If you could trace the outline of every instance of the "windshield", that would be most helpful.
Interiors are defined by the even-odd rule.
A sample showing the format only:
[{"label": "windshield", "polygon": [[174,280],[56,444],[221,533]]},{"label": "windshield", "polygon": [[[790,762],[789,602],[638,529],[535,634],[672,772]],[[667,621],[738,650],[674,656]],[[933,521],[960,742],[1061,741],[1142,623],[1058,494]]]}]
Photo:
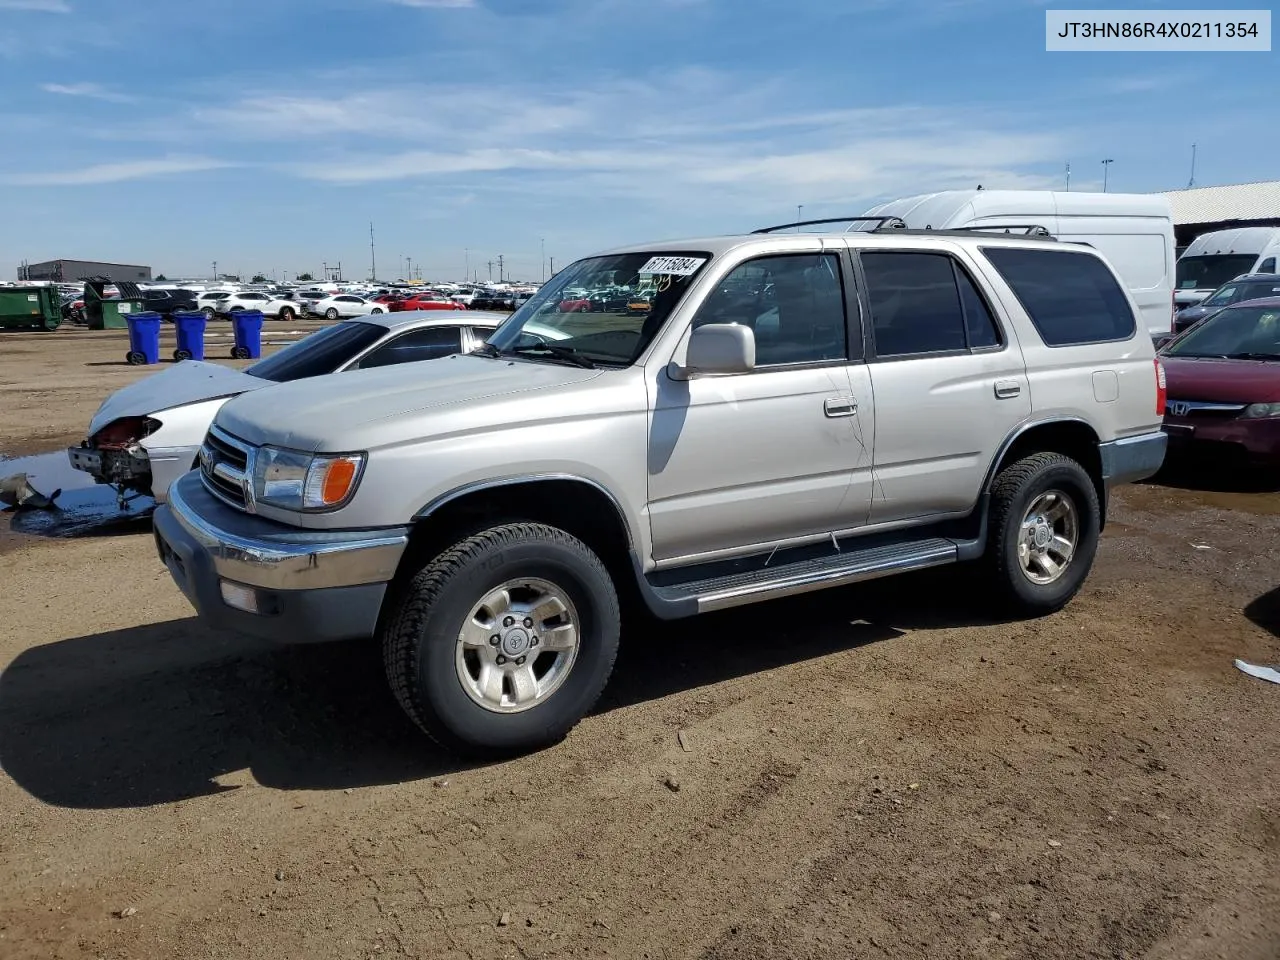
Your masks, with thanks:
[{"label": "windshield", "polygon": [[387,332],[384,326],[356,321],[348,321],[321,329],[291,344],[269,357],[247,368],[245,372],[258,378],[278,382],[284,382],[331,373],[348,360],[380,339]]},{"label": "windshield", "polygon": [[[554,359],[566,351],[584,360],[603,364],[630,365],[644,350],[711,257],[707,252],[626,253],[580,260],[561,271],[527,300],[489,340],[489,345],[501,353],[517,352],[533,359]],[[626,291],[625,295],[605,296],[606,292]]]},{"label": "windshield", "polygon": [[1214,290],[1242,274],[1249,272],[1257,257],[1253,254],[1231,254],[1223,255],[1185,256],[1178,260],[1176,266],[1177,288],[1181,290],[1196,289],[1209,289]]},{"label": "windshield", "polygon": [[1178,357],[1232,357],[1250,355],[1280,357],[1280,307],[1257,307],[1241,306],[1223,310],[1204,321],[1172,344],[1164,351],[1166,355]]}]

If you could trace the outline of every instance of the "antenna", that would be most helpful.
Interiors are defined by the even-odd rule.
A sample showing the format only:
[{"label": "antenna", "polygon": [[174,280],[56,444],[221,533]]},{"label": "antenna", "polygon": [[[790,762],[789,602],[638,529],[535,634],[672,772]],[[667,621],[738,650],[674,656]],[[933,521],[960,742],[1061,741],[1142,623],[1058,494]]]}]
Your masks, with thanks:
[{"label": "antenna", "polygon": [[1196,156],[1197,146],[1194,142],[1192,145],[1191,160],[1191,167],[1190,176],[1188,184],[1188,189],[1194,188],[1195,184],[1195,176]]},{"label": "antenna", "polygon": [[1070,189],[1070,182],[1071,172],[1070,163],[1067,161],[1065,171],[1066,186],[1065,188],[1068,193]]}]

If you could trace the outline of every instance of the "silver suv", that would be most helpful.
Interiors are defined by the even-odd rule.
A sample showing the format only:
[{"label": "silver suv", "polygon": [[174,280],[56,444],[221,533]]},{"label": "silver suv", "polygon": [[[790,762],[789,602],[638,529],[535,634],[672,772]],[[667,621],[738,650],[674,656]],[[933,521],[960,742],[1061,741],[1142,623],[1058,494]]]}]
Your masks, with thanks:
[{"label": "silver suv", "polygon": [[[1093,562],[1111,485],[1152,475],[1163,462],[1163,372],[1128,294],[1096,250],[1032,234],[913,231],[865,221],[861,230],[825,233],[779,231],[629,247],[580,260],[558,273],[477,351],[445,359],[308,379],[242,395],[222,407],[200,453],[200,468],[177,481],[154,521],[160,556],[202,617],[211,624],[291,643],[376,636],[394,694],[420,727],[450,749],[490,754],[531,749],[562,738],[593,705],[610,676],[620,640],[620,598],[638,597],[657,618],[676,618],[927,567],[966,562],[984,571],[991,593],[1029,616],[1057,610],[1079,590]],[[648,312],[576,312],[566,290],[645,289]]]}]

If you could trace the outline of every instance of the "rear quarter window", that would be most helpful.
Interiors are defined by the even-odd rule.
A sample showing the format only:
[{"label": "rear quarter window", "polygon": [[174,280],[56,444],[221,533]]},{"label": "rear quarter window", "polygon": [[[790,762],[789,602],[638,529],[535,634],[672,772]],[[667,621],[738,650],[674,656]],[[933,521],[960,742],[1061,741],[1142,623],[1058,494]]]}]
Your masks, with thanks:
[{"label": "rear quarter window", "polygon": [[983,248],[984,254],[1014,292],[1046,346],[1059,346],[1127,340],[1135,334],[1137,328],[1134,313],[1124,292],[1113,273],[1101,259],[1089,253],[1050,249],[994,248]]}]

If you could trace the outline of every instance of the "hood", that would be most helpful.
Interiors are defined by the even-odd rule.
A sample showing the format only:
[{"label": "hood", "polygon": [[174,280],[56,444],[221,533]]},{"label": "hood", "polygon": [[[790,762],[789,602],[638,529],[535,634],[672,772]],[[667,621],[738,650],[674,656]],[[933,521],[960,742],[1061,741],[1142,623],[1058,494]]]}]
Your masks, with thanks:
[{"label": "hood", "polygon": [[434,429],[473,429],[512,420],[513,404],[497,400],[548,399],[602,375],[603,371],[550,363],[460,355],[434,360],[332,374],[275,385],[270,390],[244,394],[222,406],[215,421],[219,427],[252,444],[268,443],[308,451],[333,451],[370,449],[424,436],[422,419],[414,414],[465,410],[466,416],[431,422]]},{"label": "hood", "polygon": [[91,420],[89,431],[90,437],[112,421],[125,417],[147,416],[166,409],[238,394],[270,386],[270,382],[229,367],[201,361],[185,360],[166,370],[152,375],[113,393],[103,402]]},{"label": "hood", "polygon": [[1175,318],[1179,322],[1186,324],[1200,319],[1224,308],[1218,305],[1210,306],[1200,304],[1183,308],[1178,311]]},{"label": "hood", "polygon": [[1162,355],[1161,362],[1166,372],[1168,398],[1230,403],[1280,402],[1280,362],[1266,361],[1181,358]]}]

